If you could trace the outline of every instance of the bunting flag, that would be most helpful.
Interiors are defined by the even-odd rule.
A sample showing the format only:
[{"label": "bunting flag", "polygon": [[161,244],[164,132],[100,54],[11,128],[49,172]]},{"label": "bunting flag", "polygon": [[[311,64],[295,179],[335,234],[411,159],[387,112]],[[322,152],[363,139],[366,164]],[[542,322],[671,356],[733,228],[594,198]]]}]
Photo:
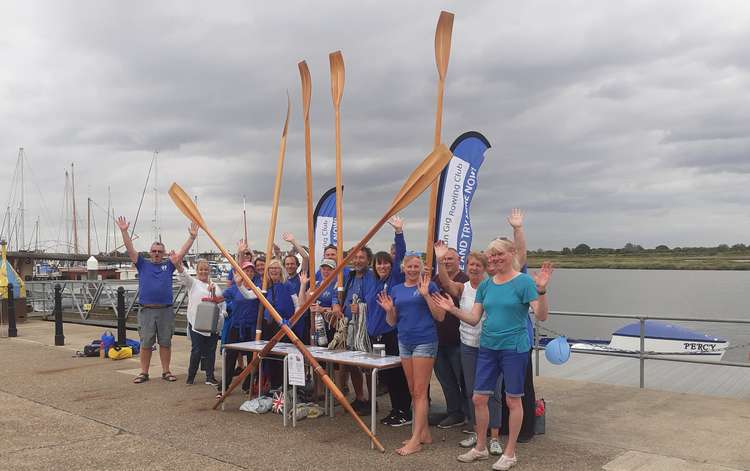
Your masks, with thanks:
[{"label": "bunting flag", "polygon": [[449,164],[440,175],[437,203],[435,231],[435,240],[442,240],[451,248],[455,248],[459,252],[461,270],[465,270],[467,257],[471,250],[472,236],[472,230],[470,216],[470,205],[478,184],[478,172],[484,160],[484,154],[491,146],[487,139],[479,132],[471,131],[463,134],[454,141],[450,148],[453,156]]},{"label": "bunting flag", "polygon": [[315,209],[313,217],[314,223],[315,254],[316,258],[314,266],[319,267],[322,260],[325,247],[332,244],[337,245],[336,224],[336,190],[335,187],[328,190],[320,199]]}]

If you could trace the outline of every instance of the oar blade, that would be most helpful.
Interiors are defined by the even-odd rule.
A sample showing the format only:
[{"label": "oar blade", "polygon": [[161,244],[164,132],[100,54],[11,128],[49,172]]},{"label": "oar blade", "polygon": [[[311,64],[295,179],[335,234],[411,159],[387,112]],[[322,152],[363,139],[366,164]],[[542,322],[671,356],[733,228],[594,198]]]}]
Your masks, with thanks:
[{"label": "oar blade", "polygon": [[334,106],[339,107],[343,94],[345,78],[345,69],[343,57],[341,51],[336,51],[329,54],[330,69],[331,77],[331,90]]},{"label": "oar blade", "polygon": [[427,189],[430,185],[439,175],[452,158],[452,154],[448,148],[442,144],[436,147],[410,175],[394,199],[389,210],[389,214],[394,214],[407,206]]},{"label": "oar blade", "polygon": [[176,183],[172,183],[168,193],[175,204],[182,213],[189,219],[205,230],[205,221],[195,205],[191,197]]},{"label": "oar blade", "polygon": [[436,29],[435,38],[435,49],[436,63],[440,80],[444,80],[446,76],[449,62],[454,14],[446,11],[441,11]]},{"label": "oar blade", "polygon": [[300,74],[302,90],[303,110],[303,116],[306,120],[309,116],[310,105],[311,99],[311,77],[310,72],[308,66],[304,60],[298,63],[298,67]]}]

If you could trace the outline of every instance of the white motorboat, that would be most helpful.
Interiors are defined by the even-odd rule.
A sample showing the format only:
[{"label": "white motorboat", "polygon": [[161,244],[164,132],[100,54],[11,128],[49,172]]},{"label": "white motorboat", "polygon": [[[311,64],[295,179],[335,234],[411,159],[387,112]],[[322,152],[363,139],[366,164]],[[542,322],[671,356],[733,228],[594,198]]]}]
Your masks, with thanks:
[{"label": "white motorboat", "polygon": [[[669,358],[694,359],[705,361],[717,362],[721,360],[730,343],[726,339],[701,333],[676,325],[657,321],[647,320],[644,327],[644,350],[645,354],[663,356]],[[571,342],[571,348],[575,350],[590,350],[637,355],[640,350],[640,323],[636,322],[625,326],[613,333],[611,340],[608,344],[597,341],[585,341],[579,340]]]}]

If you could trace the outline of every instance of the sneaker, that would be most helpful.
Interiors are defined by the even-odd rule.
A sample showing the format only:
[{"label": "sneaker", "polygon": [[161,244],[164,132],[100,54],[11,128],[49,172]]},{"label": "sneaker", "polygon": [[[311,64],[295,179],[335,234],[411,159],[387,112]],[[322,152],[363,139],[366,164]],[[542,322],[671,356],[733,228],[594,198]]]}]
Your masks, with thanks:
[{"label": "sneaker", "polygon": [[186,380],[186,384],[189,385],[193,385],[194,383],[194,377],[188,377]]},{"label": "sneaker", "polygon": [[443,429],[447,429],[464,425],[466,421],[464,416],[455,414],[451,414],[446,417],[437,424],[437,427]]},{"label": "sneaker", "polygon": [[205,383],[206,385],[217,386],[220,384],[215,377],[208,377],[205,379]]},{"label": "sneaker", "polygon": [[492,469],[499,471],[505,471],[516,465],[517,461],[515,456],[511,458],[503,454],[497,462],[493,464]]},{"label": "sneaker", "polygon": [[470,450],[465,453],[460,455],[457,457],[458,461],[466,463],[470,463],[476,461],[482,460],[486,460],[489,458],[489,454],[488,450],[479,451],[475,448],[471,448]]},{"label": "sneaker", "polygon": [[396,411],[389,421],[383,424],[394,427],[399,427],[412,424],[412,419],[411,414],[400,411]]},{"label": "sneaker", "polygon": [[469,437],[459,442],[459,446],[460,446],[464,448],[472,448],[476,445],[477,441],[477,434],[474,432],[470,432]]},{"label": "sneaker", "polygon": [[395,415],[398,413],[395,409],[392,409],[387,416],[381,419],[380,422],[383,425],[389,425],[389,422],[393,420]]},{"label": "sneaker", "polygon": [[490,455],[500,456],[502,453],[502,447],[499,441],[499,440],[492,439],[490,442],[489,447],[488,446]]}]

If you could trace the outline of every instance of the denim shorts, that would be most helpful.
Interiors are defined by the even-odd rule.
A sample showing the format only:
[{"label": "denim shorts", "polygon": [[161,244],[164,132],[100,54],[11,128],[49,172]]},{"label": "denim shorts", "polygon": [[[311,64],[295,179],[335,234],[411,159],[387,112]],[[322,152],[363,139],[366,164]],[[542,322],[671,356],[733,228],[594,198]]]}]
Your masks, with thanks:
[{"label": "denim shorts", "polygon": [[410,358],[414,357],[423,358],[436,358],[438,349],[438,342],[434,342],[419,344],[405,344],[399,341],[399,353],[401,358]]},{"label": "denim shorts", "polygon": [[476,372],[474,388],[474,394],[494,395],[498,379],[503,374],[505,385],[506,395],[513,397],[524,397],[525,376],[529,355],[528,351],[519,353],[513,349],[507,350],[495,350],[484,348],[480,346],[476,362]]}]

